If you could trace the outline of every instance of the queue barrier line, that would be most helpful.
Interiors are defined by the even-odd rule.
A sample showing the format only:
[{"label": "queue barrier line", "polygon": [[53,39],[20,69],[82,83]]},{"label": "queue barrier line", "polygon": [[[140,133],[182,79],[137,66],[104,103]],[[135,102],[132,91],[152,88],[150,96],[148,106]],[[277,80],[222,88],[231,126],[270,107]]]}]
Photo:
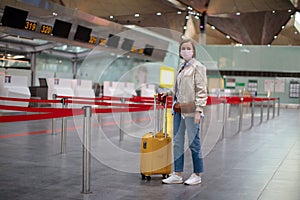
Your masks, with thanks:
[{"label": "queue barrier line", "polygon": [[[70,117],[79,115],[83,115],[83,110],[79,108],[34,108],[28,107],[14,106],[0,105],[0,109],[6,110],[10,110],[28,112],[39,112],[39,114],[32,114],[16,115],[4,116],[0,116],[0,123],[7,122],[29,121],[34,120],[40,120],[56,118]],[[153,110],[152,105],[143,105],[142,107],[136,106],[138,107],[125,107],[103,108],[93,108],[93,113],[111,113],[132,112],[139,112]],[[161,106],[159,106],[159,110],[160,109],[164,108]]]},{"label": "queue barrier line", "polygon": [[[28,112],[29,108],[32,112],[51,111],[40,114],[35,114],[11,116],[0,116],[0,122],[10,122],[34,120],[41,120],[41,116],[43,116],[43,119],[48,118],[62,118],[61,149],[61,154],[66,153],[66,145],[67,117],[71,116],[80,115],[84,116],[83,130],[82,161],[82,188],[81,192],[84,194],[88,194],[91,193],[90,187],[91,173],[91,155],[90,151],[91,141],[91,121],[92,113],[105,113],[120,112],[122,117],[123,112],[135,112],[153,110],[153,107],[163,107],[162,105],[154,103],[154,105],[150,104],[146,105],[141,103],[146,103],[144,102],[139,102],[139,104],[125,104],[125,99],[118,99],[122,103],[107,103],[106,105],[115,106],[119,106],[121,107],[105,108],[92,108],[92,106],[83,106],[82,109],[74,108],[67,108],[67,103],[81,103],[86,104],[95,105],[95,102],[78,101],[74,99],[70,100],[68,98],[64,98],[58,102],[62,103],[62,109],[58,108],[32,108],[16,106],[10,106],[0,105],[0,109],[17,109]],[[233,97],[230,98],[226,97],[207,97],[207,105],[221,104],[222,103],[224,104],[222,138],[223,139],[225,135],[226,115],[226,104],[240,104],[240,109],[239,132],[241,131],[241,127],[243,116],[242,104],[249,102],[261,101],[261,105],[263,105],[263,101],[268,101],[268,119],[269,117],[269,102],[273,100],[273,105],[275,110],[275,98],[255,98]],[[172,105],[168,99],[165,106]],[[121,134],[122,130],[120,128],[120,142],[123,136]],[[52,103],[57,103],[58,100],[52,100]],[[278,97],[278,108],[280,103]],[[38,102],[41,100],[33,100]],[[274,116],[274,109],[273,111],[273,118]],[[22,101],[20,98],[18,101]],[[252,108],[254,107],[252,103]],[[279,108],[278,113],[279,115]]]},{"label": "queue barrier line", "polygon": [[[64,103],[68,104],[81,104],[98,106],[102,106],[113,107],[111,108],[93,108],[93,113],[105,113],[128,112],[139,112],[153,110],[153,102],[153,98],[148,97],[144,97],[124,98],[129,101],[140,102],[135,104],[129,103],[125,103],[89,101],[80,101],[80,99],[89,100],[120,100],[120,97],[113,97],[91,98],[72,97],[62,96],[62,97],[66,98]],[[38,120],[56,118],[69,117],[77,115],[82,115],[83,113],[82,109],[76,108],[52,108],[30,107],[0,105],[0,109],[6,110],[10,110],[28,112],[39,112],[39,114],[31,114],[7,116],[0,116],[0,122],[12,122],[23,121]],[[207,99],[207,105],[214,105],[223,103],[232,104],[238,104],[250,102],[274,101],[280,98],[270,98],[248,97],[221,97],[209,96]],[[16,101],[41,103],[62,103],[62,100],[48,100],[30,99],[26,99],[7,97],[0,97],[0,100],[12,101]],[[172,98],[168,97],[167,102],[168,108],[172,108]],[[159,109],[163,109],[163,105],[157,105]],[[151,100],[152,104],[151,105],[149,100]]]}]

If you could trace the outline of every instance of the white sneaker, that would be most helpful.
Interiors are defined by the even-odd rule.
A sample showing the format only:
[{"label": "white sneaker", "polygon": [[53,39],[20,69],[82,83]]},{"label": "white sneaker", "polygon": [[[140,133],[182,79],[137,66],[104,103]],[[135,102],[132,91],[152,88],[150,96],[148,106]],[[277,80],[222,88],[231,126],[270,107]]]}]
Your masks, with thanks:
[{"label": "white sneaker", "polygon": [[173,172],[170,176],[170,177],[167,178],[162,180],[163,183],[168,184],[179,184],[183,183],[183,179],[182,176],[179,176],[174,173]]},{"label": "white sneaker", "polygon": [[194,173],[188,178],[190,179],[188,179],[183,183],[186,185],[194,185],[202,183],[201,182],[201,176],[199,176]]}]

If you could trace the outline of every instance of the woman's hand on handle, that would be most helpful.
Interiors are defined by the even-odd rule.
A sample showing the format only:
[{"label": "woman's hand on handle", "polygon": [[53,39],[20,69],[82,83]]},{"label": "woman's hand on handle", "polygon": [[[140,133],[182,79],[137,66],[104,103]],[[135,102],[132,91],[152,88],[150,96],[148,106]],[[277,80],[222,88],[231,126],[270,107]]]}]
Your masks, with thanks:
[{"label": "woman's hand on handle", "polygon": [[201,120],[201,114],[203,113],[199,112],[195,112],[194,122],[195,124],[199,124]]}]

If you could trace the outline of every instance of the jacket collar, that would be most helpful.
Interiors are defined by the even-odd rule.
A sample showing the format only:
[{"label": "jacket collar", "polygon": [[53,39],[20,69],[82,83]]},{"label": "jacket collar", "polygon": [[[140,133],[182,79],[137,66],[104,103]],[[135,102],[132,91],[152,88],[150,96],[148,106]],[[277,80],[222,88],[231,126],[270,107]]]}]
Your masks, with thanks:
[{"label": "jacket collar", "polygon": [[186,63],[185,62],[180,64],[180,67],[178,71],[181,71],[179,70],[183,67],[187,67],[191,65],[195,65],[193,64],[197,61],[195,60],[197,59],[193,58]]}]

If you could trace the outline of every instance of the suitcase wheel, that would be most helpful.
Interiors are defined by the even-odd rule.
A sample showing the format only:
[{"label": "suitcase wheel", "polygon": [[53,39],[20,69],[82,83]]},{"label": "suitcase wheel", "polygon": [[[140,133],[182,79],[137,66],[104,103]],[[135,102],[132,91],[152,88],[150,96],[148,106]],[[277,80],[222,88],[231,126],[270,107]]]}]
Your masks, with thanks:
[{"label": "suitcase wheel", "polygon": [[147,178],[148,181],[151,180],[151,176],[147,176],[142,173],[141,174],[142,180],[146,180]]},{"label": "suitcase wheel", "polygon": [[162,174],[163,179],[165,179],[169,177],[169,175],[167,174]]}]

